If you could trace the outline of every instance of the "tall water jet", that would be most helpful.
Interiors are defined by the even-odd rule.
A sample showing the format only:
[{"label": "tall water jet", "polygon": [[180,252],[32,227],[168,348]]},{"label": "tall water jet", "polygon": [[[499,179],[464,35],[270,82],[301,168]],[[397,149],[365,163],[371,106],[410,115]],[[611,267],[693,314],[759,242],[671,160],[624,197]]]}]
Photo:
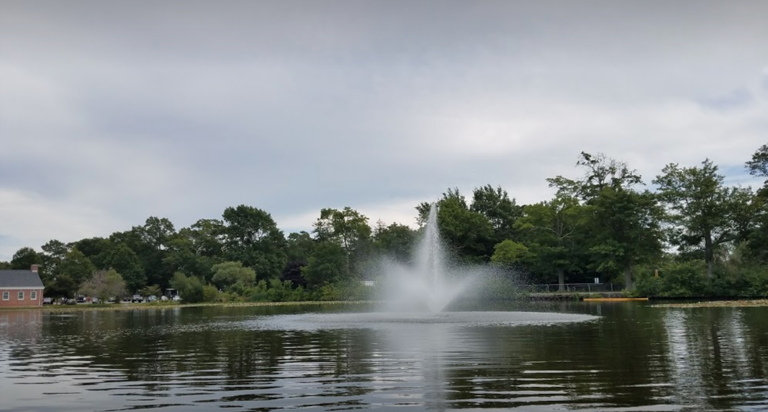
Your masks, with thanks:
[{"label": "tall water jet", "polygon": [[439,292],[439,288],[442,286],[445,268],[443,251],[437,223],[437,204],[432,202],[425,229],[424,237],[418,246],[417,259],[419,271],[426,283],[432,287],[434,292]]},{"label": "tall water jet", "polygon": [[393,262],[388,262],[385,269],[387,288],[385,299],[388,303],[390,311],[416,310],[426,309],[433,313],[441,312],[459,293],[463,289],[466,282],[461,282],[458,276],[448,267],[444,247],[440,238],[437,219],[438,212],[437,205],[432,203],[422,238],[416,247],[413,265],[408,266]]}]

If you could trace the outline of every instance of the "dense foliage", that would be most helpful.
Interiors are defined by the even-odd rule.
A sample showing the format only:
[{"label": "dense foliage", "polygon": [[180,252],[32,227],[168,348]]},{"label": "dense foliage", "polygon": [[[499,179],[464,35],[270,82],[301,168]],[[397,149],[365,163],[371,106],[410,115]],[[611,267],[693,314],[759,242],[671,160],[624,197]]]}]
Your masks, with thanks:
[{"label": "dense foliage", "polygon": [[[768,296],[768,181],[754,193],[751,188],[727,186],[716,165],[708,159],[695,166],[666,165],[652,181],[655,191],[646,188],[642,177],[625,163],[599,154],[580,153],[575,177],[557,176],[546,180],[557,192],[552,199],[531,205],[519,205],[503,188],[487,185],[474,189],[469,197],[451,187],[437,201],[439,230],[451,255],[461,263],[488,263],[529,283],[589,283],[595,278],[620,284],[637,294],[662,297],[745,296]],[[72,296],[79,291],[101,297],[117,293],[158,294],[167,287],[179,290],[185,302],[216,301],[283,301],[357,299],[369,298],[375,288],[364,286],[362,280],[375,280],[376,272],[370,262],[383,255],[400,262],[413,260],[413,247],[421,229],[398,223],[372,222],[356,209],[321,209],[311,232],[283,234],[268,212],[249,205],[225,208],[220,219],[203,219],[178,231],[169,219],[152,216],[142,225],[102,238],[81,239],[68,243],[52,239],[38,250],[28,247],[20,248],[9,262],[0,262],[0,268],[24,269],[38,263],[48,296]],[[768,145],[763,145],[746,164],[746,170],[754,176],[768,178]],[[416,204],[416,222],[423,228],[432,203]],[[506,285],[510,277],[505,275],[496,280]]]}]

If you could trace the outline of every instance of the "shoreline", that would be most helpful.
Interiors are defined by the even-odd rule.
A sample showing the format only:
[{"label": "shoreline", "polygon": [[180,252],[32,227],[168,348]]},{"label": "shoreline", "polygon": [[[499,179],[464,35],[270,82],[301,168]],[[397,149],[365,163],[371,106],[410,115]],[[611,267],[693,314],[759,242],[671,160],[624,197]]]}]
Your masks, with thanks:
[{"label": "shoreline", "polygon": [[259,307],[282,306],[319,305],[345,305],[374,303],[374,301],[300,301],[296,302],[225,302],[185,304],[175,303],[132,303],[108,304],[104,305],[98,304],[64,305],[48,305],[40,307],[0,307],[0,312],[13,311],[38,311],[50,313],[57,312],[111,311],[132,310],[168,309],[185,308],[208,307]]},{"label": "shoreline", "polygon": [[768,299],[749,299],[745,300],[718,300],[683,303],[675,303],[653,304],[649,307],[660,308],[704,308],[727,307],[768,307]]}]

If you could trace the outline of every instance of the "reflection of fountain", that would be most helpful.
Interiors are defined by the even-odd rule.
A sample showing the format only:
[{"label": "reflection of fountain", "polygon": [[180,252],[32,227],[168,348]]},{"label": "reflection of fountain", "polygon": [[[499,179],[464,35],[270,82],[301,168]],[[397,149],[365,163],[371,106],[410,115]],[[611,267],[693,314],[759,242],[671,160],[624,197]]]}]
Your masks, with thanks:
[{"label": "reflection of fountain", "polygon": [[[385,299],[389,304],[389,309],[405,310],[426,309],[434,313],[442,311],[465,287],[468,279],[461,280],[446,263],[446,258],[437,223],[437,205],[432,203],[424,234],[416,249],[416,265],[408,266],[393,262],[387,262],[384,271],[386,275],[386,294]],[[470,272],[464,269],[465,274]]]}]

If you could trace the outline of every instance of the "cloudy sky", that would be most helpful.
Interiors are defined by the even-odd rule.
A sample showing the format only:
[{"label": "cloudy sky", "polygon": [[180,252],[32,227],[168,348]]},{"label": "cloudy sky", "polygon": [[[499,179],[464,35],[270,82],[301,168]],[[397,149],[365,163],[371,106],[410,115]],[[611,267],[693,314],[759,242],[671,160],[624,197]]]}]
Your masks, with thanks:
[{"label": "cloudy sky", "polygon": [[415,204],[437,199],[448,186],[468,191],[481,184],[501,185],[522,204],[543,200],[552,194],[544,179],[560,174],[576,176],[575,161],[580,151],[599,152],[626,161],[649,181],[670,161],[692,166],[709,156],[734,184],[753,184],[742,165],[768,137],[768,2],[564,1],[206,1],[0,1],[0,260],[7,260],[22,246],[38,247],[51,238],[67,242],[128,229],[151,216],[169,217],[178,228],[202,218],[218,218],[226,207],[245,203],[269,211],[284,231],[309,229],[323,207],[354,207],[375,220],[415,224]]}]

